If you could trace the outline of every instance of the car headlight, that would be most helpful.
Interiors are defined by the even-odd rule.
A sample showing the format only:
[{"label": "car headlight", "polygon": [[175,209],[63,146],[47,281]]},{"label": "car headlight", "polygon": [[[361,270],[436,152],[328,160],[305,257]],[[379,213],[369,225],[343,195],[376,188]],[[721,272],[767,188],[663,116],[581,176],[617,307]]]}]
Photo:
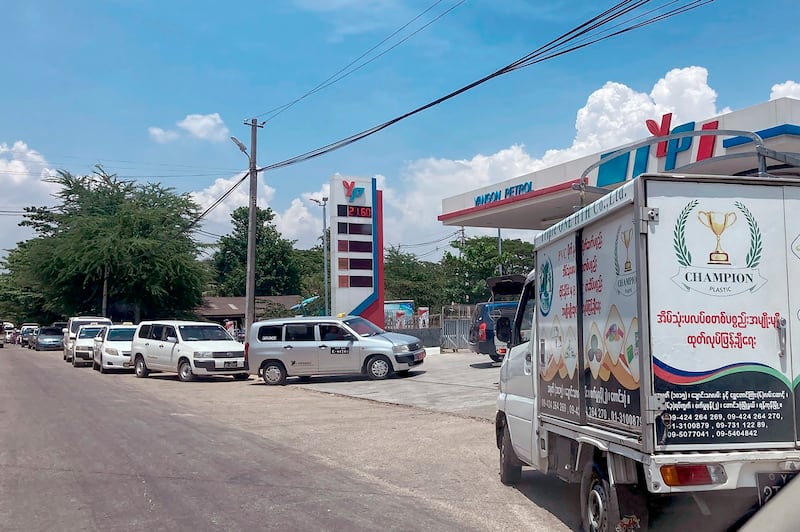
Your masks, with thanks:
[{"label": "car headlight", "polygon": [[212,358],[212,352],[206,351],[197,351],[193,353],[195,359],[196,358]]},{"label": "car headlight", "polygon": [[119,351],[115,348],[111,347],[107,347],[105,350],[107,354],[114,356],[119,356]]},{"label": "car headlight", "polygon": [[409,352],[410,350],[409,345],[397,345],[393,346],[393,351],[394,353],[398,353]]}]

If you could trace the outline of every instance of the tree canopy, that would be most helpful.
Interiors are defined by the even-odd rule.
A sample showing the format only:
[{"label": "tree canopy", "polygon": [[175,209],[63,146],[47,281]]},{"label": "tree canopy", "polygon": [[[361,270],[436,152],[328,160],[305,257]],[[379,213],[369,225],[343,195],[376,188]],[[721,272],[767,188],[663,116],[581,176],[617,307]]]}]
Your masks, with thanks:
[{"label": "tree canopy", "polygon": [[157,184],[139,184],[119,179],[98,167],[92,175],[77,176],[61,170],[50,181],[61,187],[55,196],[61,202],[53,208],[29,207],[21,224],[33,227],[37,236],[12,250],[4,263],[9,276],[5,281],[15,287],[20,304],[29,308],[28,316],[45,314],[67,316],[82,313],[100,314],[104,312],[116,319],[139,319],[153,317],[185,315],[199,305],[206,280],[205,269],[197,260],[199,245],[191,236],[190,223],[197,216],[198,208],[187,194],[180,195]]},{"label": "tree canopy", "polygon": [[[301,289],[300,274],[294,251],[294,241],[283,239],[273,222],[274,214],[270,208],[265,209],[257,208],[255,295],[264,296],[300,294]],[[246,287],[247,236],[248,232],[248,207],[239,207],[232,212],[231,217],[233,228],[231,233],[220,238],[218,248],[213,257],[212,262],[214,267],[217,292],[222,296],[244,296]]]}]

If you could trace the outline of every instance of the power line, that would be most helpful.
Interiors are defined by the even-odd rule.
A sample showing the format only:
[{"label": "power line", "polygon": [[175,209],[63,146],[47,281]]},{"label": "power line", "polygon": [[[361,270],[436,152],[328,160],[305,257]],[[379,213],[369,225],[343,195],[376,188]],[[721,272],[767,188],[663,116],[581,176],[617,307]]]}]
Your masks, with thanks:
[{"label": "power line", "polygon": [[451,238],[459,233],[459,231],[455,231],[447,234],[438,239],[426,242],[414,244],[398,244],[398,250],[402,248],[421,247],[438,243],[447,240]]},{"label": "power line", "polygon": [[[528,54],[484,77],[404,114],[340,140],[291,158],[258,169],[258,172],[278,169],[316,158],[354,143],[379,132],[403,120],[442,103],[474,88],[496,77],[573,52],[591,45],[698,8],[714,0],[693,0],[631,25],[608,33],[610,28],[593,34],[595,30],[628,14],[655,0],[623,0],[614,6],[554,39]],[[644,13],[628,19],[614,26],[618,27],[664,9],[684,0],[670,0]],[[198,222],[237,188],[247,178],[247,174],[240,179],[192,223]]]},{"label": "power line", "polygon": [[378,48],[430,11],[444,0],[437,0],[437,1],[375,45],[332,75],[299,97],[282,105],[255,116],[257,118],[270,114],[264,121],[269,121],[275,118],[282,113],[306,98],[334,84],[379,58],[406,41],[443,17],[465,2],[467,0],[461,0],[434,19],[382,52],[346,73],[349,68]]}]

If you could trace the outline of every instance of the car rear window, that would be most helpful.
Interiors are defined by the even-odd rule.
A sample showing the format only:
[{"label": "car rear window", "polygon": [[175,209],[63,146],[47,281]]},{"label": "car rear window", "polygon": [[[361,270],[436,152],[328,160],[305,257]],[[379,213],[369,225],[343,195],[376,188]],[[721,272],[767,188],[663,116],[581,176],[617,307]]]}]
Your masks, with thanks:
[{"label": "car rear window", "polygon": [[107,341],[132,341],[134,336],[135,328],[129,329],[111,329],[108,334]]},{"label": "car rear window", "polygon": [[63,336],[62,330],[58,328],[47,327],[45,328],[39,328],[39,336]]},{"label": "car rear window", "polygon": [[274,341],[280,341],[282,336],[282,329],[281,325],[267,325],[259,327],[258,336],[259,341],[263,342]]}]

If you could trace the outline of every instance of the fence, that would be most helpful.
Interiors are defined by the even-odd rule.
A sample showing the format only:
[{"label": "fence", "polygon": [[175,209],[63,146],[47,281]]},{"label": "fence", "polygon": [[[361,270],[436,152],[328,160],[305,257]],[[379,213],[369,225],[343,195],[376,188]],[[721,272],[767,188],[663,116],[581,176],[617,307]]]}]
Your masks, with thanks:
[{"label": "fence", "polygon": [[459,304],[442,308],[441,319],[441,326],[442,330],[441,339],[441,349],[447,349],[456,350],[469,348],[469,333],[474,309],[474,305],[463,305]]}]

